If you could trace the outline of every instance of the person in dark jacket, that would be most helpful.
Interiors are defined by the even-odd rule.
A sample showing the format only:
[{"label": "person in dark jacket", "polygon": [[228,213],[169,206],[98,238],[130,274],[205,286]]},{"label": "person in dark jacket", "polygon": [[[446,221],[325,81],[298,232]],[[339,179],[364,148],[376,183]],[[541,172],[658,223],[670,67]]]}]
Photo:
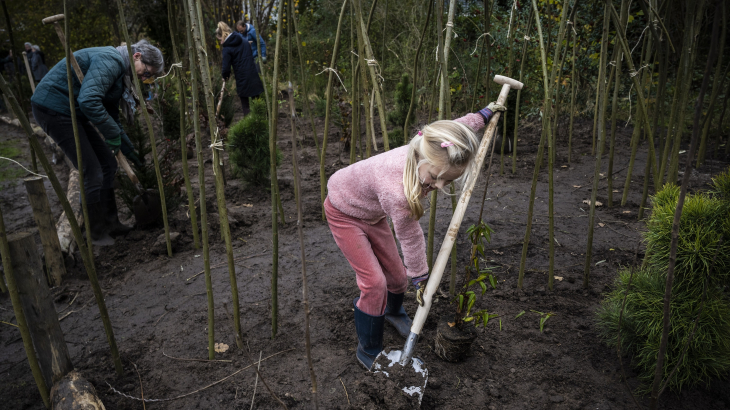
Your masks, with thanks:
[{"label": "person in dark jacket", "polygon": [[[122,235],[133,229],[119,222],[113,186],[117,165],[115,157],[125,136],[120,120],[120,104],[125,118],[129,122],[134,121],[134,110],[140,103],[133,89],[131,76],[136,75],[143,81],[163,72],[164,63],[161,51],[144,40],[132,45],[133,64],[130,63],[127,47],[97,47],[78,50],[74,54],[84,76],[82,84],[73,73],[73,90],[84,171],[84,184],[89,214],[89,224],[93,241],[98,245],[110,245],[114,243],[112,237]],[[78,164],[68,94],[66,63],[65,58],[53,67],[38,85],[31,101],[33,115],[40,126],[59,146],[78,169]]]},{"label": "person in dark jacket", "polygon": [[36,82],[40,82],[43,78],[48,72],[48,68],[45,64],[44,55],[41,51],[39,46],[34,45],[32,46],[33,52],[30,54],[28,54],[29,60],[29,64],[31,67],[31,71]]},{"label": "person in dark jacket", "polygon": [[264,90],[263,86],[256,69],[251,47],[241,34],[232,31],[228,25],[223,22],[219,22],[216,32],[216,36],[222,45],[222,78],[227,81],[230,76],[232,66],[236,81],[237,93],[241,100],[244,117],[250,112],[249,97],[254,98],[258,97]]},{"label": "person in dark jacket", "polygon": [[[252,48],[252,52],[254,59],[258,56],[258,48],[260,47],[262,56],[262,60],[265,64],[267,56],[266,44],[263,38],[259,35],[257,36],[256,31],[252,24],[246,23],[242,20],[236,23],[236,30],[241,34],[247,39]],[[258,47],[255,42],[256,41],[256,37],[258,37],[260,43]]]}]

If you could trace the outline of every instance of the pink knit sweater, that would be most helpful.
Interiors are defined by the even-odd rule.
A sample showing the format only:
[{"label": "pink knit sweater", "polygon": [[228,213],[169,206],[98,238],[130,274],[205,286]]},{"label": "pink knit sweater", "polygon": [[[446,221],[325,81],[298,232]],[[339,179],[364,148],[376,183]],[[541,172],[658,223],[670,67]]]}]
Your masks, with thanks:
[{"label": "pink knit sweater", "polygon": [[[358,162],[340,170],[331,176],[328,183],[328,198],[334,207],[345,214],[373,224],[388,215],[392,220],[396,236],[401,246],[408,277],[420,277],[428,272],[425,249],[425,242],[423,232],[418,221],[410,216],[410,209],[404,193],[403,176],[409,147],[406,145]],[[456,120],[477,132],[485,126],[484,119],[481,114],[468,114]]]}]

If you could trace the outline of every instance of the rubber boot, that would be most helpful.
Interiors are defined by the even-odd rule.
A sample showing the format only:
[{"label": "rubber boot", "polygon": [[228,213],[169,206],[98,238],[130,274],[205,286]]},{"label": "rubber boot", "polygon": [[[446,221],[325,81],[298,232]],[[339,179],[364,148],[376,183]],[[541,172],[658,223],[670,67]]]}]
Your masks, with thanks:
[{"label": "rubber boot", "polygon": [[409,337],[412,324],[412,320],[408,315],[403,307],[404,293],[396,294],[389,292],[387,294],[387,303],[385,311],[385,320],[395,327],[398,332],[404,339]]},{"label": "rubber boot", "polygon": [[357,306],[358,297],[354,299],[354,313],[356,330],[358,338],[358,346],[356,352],[356,356],[359,362],[369,371],[371,371],[374,361],[383,348],[384,315],[378,316],[371,316],[361,311]]},{"label": "rubber boot", "polygon": [[109,230],[106,221],[106,216],[105,207],[102,201],[99,202],[87,204],[89,220],[89,227],[91,232],[92,242],[94,245],[101,246],[108,246],[113,245],[115,241],[109,234]]},{"label": "rubber boot", "polygon": [[105,221],[108,227],[109,235],[114,238],[125,235],[134,229],[132,226],[125,225],[121,223],[118,216],[118,212],[115,195],[113,188],[101,189],[101,200],[104,205],[105,211]]}]

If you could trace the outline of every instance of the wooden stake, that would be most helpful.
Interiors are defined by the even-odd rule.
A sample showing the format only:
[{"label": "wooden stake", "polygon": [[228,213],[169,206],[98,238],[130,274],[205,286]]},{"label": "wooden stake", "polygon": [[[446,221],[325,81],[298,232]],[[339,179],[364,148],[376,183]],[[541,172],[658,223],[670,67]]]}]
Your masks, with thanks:
[{"label": "wooden stake", "polygon": [[49,202],[46,194],[43,177],[31,177],[24,180],[25,185],[33,212],[34,219],[38,228],[44,252],[44,258],[48,272],[49,281],[52,286],[59,286],[66,271],[63,257]]},{"label": "wooden stake", "polygon": [[[409,107],[405,121],[403,130],[404,140],[404,145],[408,143],[410,132],[409,127],[411,116],[416,99],[416,95],[418,75],[418,70],[420,66],[419,61],[420,54],[425,36],[425,34],[429,24],[433,8],[433,0],[427,0],[429,4],[426,18],[419,41],[417,48],[413,66],[413,83],[411,97]],[[385,33],[385,26],[384,31]]]},{"label": "wooden stake", "polygon": [[36,248],[34,236],[30,233],[22,232],[8,236],[8,242],[13,273],[28,327],[35,349],[46,386],[51,386],[74,368],[71,361],[63,334],[43,270],[42,262]]},{"label": "wooden stake", "polygon": [[[46,408],[50,408],[49,392],[49,388],[44,379],[44,377],[37,359],[31,336],[23,310],[18,288],[16,283],[15,274],[13,270],[14,266],[11,259],[9,246],[2,213],[0,210],[0,253],[4,270],[5,279],[12,303],[14,313],[22,338],[24,347],[33,376],[44,404]],[[2,81],[3,85],[5,85],[3,78]]]}]

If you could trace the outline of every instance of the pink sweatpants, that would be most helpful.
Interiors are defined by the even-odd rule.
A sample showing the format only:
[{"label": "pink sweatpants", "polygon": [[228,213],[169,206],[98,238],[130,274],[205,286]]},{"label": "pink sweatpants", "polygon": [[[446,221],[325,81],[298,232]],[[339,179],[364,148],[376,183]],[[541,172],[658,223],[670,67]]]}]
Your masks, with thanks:
[{"label": "pink sweatpants", "polygon": [[384,314],[387,301],[387,291],[397,294],[404,293],[407,287],[406,270],[399,255],[397,247],[391,230],[385,217],[373,226],[360,219],[349,216],[336,209],[327,198],[324,204],[327,220],[335,241],[356,273],[356,281],[361,292],[357,307],[366,314],[377,316]]}]

